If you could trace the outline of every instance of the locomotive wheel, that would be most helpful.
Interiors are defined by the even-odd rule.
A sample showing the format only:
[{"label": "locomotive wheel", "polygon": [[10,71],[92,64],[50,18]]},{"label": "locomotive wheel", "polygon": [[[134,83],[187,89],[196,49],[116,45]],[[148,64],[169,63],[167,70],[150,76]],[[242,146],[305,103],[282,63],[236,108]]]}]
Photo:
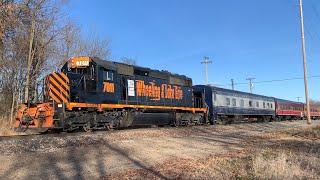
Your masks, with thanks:
[{"label": "locomotive wheel", "polygon": [[174,120],[171,125],[173,127],[178,127],[177,120]]},{"label": "locomotive wheel", "polygon": [[40,134],[47,134],[49,130],[49,128],[39,128],[38,131]]},{"label": "locomotive wheel", "polygon": [[91,132],[92,130],[91,126],[90,128],[90,123],[87,123],[83,125],[82,128],[85,132]]},{"label": "locomotive wheel", "polygon": [[110,131],[113,130],[114,130],[113,124],[111,123],[106,123],[105,125],[106,129]]}]

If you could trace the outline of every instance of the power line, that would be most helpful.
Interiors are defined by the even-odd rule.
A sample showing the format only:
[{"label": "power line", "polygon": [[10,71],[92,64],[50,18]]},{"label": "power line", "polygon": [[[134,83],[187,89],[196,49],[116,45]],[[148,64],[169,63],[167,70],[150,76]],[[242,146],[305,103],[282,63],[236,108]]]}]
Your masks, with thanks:
[{"label": "power line", "polygon": [[[305,18],[304,16],[305,21],[305,26],[305,30],[307,34],[310,38],[315,46],[318,48],[320,48],[320,44],[319,43],[320,37],[317,31],[312,31],[312,29],[316,29],[317,28],[312,28],[316,25],[320,23],[320,18],[319,14],[315,8],[314,3],[312,0],[308,2],[312,3],[310,5],[312,10],[315,15],[316,18],[310,18],[311,16],[309,18]],[[300,14],[300,11],[297,7],[297,14]],[[306,22],[310,22],[308,23],[306,23]],[[314,20],[315,19],[317,20]]]},{"label": "power line", "polygon": [[318,21],[320,24],[320,18],[319,14],[316,9],[315,6],[314,2],[313,1],[313,0],[310,1],[312,9],[314,13],[315,14]]},{"label": "power line", "polygon": [[[257,84],[260,83],[265,83],[280,82],[286,81],[297,80],[304,79],[304,77],[294,77],[296,78],[291,78],[277,79],[271,80],[257,81],[253,81],[251,82]],[[309,76],[307,77],[308,79],[313,78],[320,77],[320,75],[312,75],[314,76]],[[239,85],[248,84],[247,82],[244,82],[240,83],[234,83],[234,85]],[[217,86],[229,86],[233,84],[231,84],[217,84]]]}]

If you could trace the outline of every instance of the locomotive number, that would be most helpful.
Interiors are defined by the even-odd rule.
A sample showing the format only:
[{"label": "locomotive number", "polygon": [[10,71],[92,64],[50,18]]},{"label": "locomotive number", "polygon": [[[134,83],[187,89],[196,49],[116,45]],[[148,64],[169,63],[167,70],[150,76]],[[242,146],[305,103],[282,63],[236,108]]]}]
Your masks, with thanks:
[{"label": "locomotive number", "polygon": [[89,61],[77,61],[76,64],[78,66],[89,66]]},{"label": "locomotive number", "polygon": [[104,86],[103,92],[114,93],[114,83],[107,82],[103,82]]}]

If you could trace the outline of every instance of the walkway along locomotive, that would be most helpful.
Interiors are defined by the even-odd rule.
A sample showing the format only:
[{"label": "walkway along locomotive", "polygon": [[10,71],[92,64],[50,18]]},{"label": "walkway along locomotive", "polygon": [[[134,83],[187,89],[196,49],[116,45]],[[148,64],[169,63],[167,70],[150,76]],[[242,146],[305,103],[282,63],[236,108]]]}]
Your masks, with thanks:
[{"label": "walkway along locomotive", "polygon": [[76,57],[69,60],[65,63],[60,72],[50,74],[46,76],[44,86],[44,102],[33,104],[23,104],[18,108],[15,128],[20,130],[35,129],[41,132],[54,129],[59,130],[70,131],[79,128],[89,132],[93,129],[126,127],[134,125],[177,125],[200,124],[206,123],[207,119],[207,112],[205,103],[202,99],[205,93],[200,93],[194,94],[192,88],[192,79],[182,75],[173,74],[166,71],[160,71],[142,67],[115,62],[105,61],[95,57]]}]

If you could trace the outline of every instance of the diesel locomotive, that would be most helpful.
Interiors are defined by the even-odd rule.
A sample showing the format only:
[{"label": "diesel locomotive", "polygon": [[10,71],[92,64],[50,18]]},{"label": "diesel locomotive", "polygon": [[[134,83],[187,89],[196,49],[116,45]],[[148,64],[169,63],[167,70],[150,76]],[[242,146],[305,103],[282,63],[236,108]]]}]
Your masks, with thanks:
[{"label": "diesel locomotive", "polygon": [[62,68],[60,72],[53,73],[46,76],[43,91],[43,102],[21,104],[17,110],[17,114],[15,128],[19,130],[34,129],[40,132],[45,132],[49,130],[70,131],[81,128],[85,131],[104,128],[108,129],[138,125],[171,125],[176,126],[194,124],[203,124],[208,122],[207,109],[204,99],[204,92],[200,92],[194,93],[192,86],[192,79],[185,76],[171,73],[167,71],[160,71],[142,67],[115,62],[105,61],[95,57],[75,57],[67,61]]}]

